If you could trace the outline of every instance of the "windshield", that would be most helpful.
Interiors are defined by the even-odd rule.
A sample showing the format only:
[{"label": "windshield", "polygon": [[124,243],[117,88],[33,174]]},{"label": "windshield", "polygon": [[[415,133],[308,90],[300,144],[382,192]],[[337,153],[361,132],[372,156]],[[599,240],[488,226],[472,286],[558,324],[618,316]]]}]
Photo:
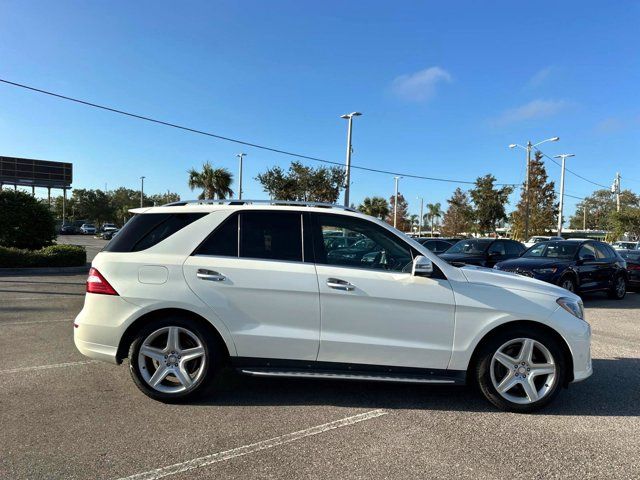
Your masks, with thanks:
[{"label": "windshield", "polygon": [[522,257],[532,258],[545,257],[543,258],[573,259],[577,251],[579,244],[565,241],[553,241],[538,244],[532,247],[523,254]]},{"label": "windshield", "polygon": [[489,246],[493,241],[489,239],[471,239],[469,240],[462,240],[458,242],[446,251],[445,253],[453,253],[476,254],[480,254],[485,253]]},{"label": "windshield", "polygon": [[549,237],[531,237],[528,241],[528,243],[536,243],[544,241],[549,240]]}]

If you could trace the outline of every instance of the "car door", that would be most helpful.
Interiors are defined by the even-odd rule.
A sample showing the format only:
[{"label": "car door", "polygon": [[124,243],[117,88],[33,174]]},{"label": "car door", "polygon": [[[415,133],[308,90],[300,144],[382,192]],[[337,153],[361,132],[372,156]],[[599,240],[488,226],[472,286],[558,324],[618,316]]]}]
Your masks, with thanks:
[{"label": "car door", "polygon": [[226,324],[232,335],[238,356],[243,357],[315,361],[318,352],[320,323],[319,292],[315,267],[310,257],[311,247],[303,248],[302,231],[302,213],[293,211],[263,211],[245,210],[228,217],[184,263],[184,272],[188,285],[214,312]]},{"label": "car door", "polygon": [[579,276],[580,288],[582,291],[598,289],[598,263],[596,259],[596,253],[592,243],[590,242],[582,245],[578,252],[578,259],[576,268]]},{"label": "car door", "polygon": [[613,283],[613,277],[616,272],[615,258],[615,254],[607,245],[600,243],[594,243],[593,245],[596,252],[596,259],[598,268],[596,272],[596,278],[599,289],[609,289]]},{"label": "car door", "polygon": [[[311,213],[317,273],[320,292],[321,318],[320,347],[318,361],[368,365],[417,367],[437,369],[446,369],[451,354],[454,326],[454,296],[449,282],[439,273],[430,278],[412,276],[410,267],[415,251],[402,239],[382,226],[371,221],[347,215]],[[371,252],[363,256],[367,261],[348,263],[338,260],[326,250],[322,232],[336,229],[358,233],[369,241]]]}]

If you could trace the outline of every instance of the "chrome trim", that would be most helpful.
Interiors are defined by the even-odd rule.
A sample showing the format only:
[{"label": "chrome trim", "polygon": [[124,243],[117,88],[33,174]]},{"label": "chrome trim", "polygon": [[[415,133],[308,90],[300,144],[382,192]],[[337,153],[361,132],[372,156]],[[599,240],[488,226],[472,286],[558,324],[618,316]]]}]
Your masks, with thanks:
[{"label": "chrome trim", "polygon": [[380,381],[382,382],[413,383],[444,384],[455,384],[456,380],[446,379],[426,379],[387,375],[383,376],[373,375],[351,374],[329,373],[296,372],[278,371],[271,372],[243,369],[240,371],[247,375],[263,377],[298,378],[332,379],[349,380]]}]

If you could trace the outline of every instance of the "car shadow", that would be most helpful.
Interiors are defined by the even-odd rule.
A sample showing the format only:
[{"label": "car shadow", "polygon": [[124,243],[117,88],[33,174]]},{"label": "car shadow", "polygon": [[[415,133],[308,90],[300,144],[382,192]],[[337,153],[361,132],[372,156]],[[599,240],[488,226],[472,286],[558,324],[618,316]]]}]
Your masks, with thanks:
[{"label": "car shadow", "polygon": [[624,299],[620,300],[610,299],[606,294],[600,293],[591,293],[583,294],[582,297],[584,304],[586,308],[601,308],[624,309],[636,309],[640,308],[640,293],[628,292]]},{"label": "car shadow", "polygon": [[[294,379],[272,379],[243,376],[226,368],[216,382],[214,393],[193,403],[204,406],[278,406],[325,405],[358,408],[406,409],[444,411],[497,412],[495,408],[482,398],[479,392],[473,387],[433,386],[411,384],[350,381]],[[640,416],[640,358],[593,359],[594,375],[585,381],[570,385],[568,389],[563,389],[558,398],[542,411],[545,415]]]}]

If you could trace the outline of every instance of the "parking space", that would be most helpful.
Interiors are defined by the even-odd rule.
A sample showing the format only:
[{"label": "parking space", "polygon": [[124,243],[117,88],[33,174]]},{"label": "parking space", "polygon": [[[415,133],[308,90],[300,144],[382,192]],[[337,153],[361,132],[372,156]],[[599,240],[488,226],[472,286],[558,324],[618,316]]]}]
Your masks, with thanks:
[{"label": "parking space", "polygon": [[[389,478],[640,478],[640,294],[629,294],[622,302],[595,296],[584,301],[593,330],[594,376],[564,391],[552,406],[538,415],[520,415],[498,412],[471,389],[390,384],[255,379],[224,372],[213,395],[192,405],[165,405],[148,399],[137,390],[130,379],[127,365],[118,366],[88,361],[74,349],[72,337],[72,319],[82,306],[85,275],[53,275],[28,277],[0,277],[0,369],[5,386],[0,391],[2,438],[0,445],[0,478],[96,478],[100,479],[143,478]],[[100,246],[92,237],[68,236],[68,240],[81,241],[97,250]]]}]

